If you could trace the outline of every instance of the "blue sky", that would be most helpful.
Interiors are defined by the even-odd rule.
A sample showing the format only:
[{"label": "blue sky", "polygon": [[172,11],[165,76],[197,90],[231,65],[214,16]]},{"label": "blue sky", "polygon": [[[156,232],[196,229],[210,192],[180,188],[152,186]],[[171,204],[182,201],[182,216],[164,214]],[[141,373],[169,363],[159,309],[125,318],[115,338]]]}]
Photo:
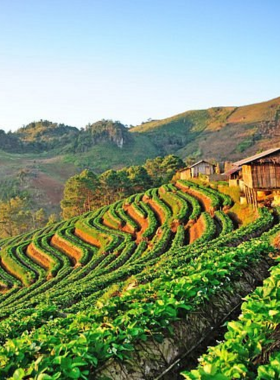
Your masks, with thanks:
[{"label": "blue sky", "polygon": [[280,96],[280,22],[280,1],[273,0],[98,0],[0,0],[0,129],[16,129],[34,120],[46,119],[80,127],[103,118],[118,120],[126,124],[136,125],[150,118],[159,119],[192,109],[198,109],[224,105],[242,105],[266,100]]}]

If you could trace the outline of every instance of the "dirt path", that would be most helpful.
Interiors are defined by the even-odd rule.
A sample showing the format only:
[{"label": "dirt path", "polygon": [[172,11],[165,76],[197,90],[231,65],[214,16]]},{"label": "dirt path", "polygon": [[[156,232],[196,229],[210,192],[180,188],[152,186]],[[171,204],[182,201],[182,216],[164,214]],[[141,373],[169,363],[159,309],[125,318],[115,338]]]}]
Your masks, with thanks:
[{"label": "dirt path", "polygon": [[149,205],[156,215],[158,220],[160,223],[161,226],[166,220],[165,219],[165,215],[161,207],[152,199],[148,198],[148,199],[143,200]]},{"label": "dirt path", "polygon": [[39,265],[45,269],[45,270],[49,270],[51,266],[51,260],[46,256],[41,253],[32,242],[28,245],[26,252],[27,256],[34,261]]},{"label": "dirt path", "polygon": [[83,254],[82,250],[69,243],[68,241],[56,235],[54,235],[51,239],[50,244],[55,248],[68,256],[74,263],[75,265],[80,260]]},{"label": "dirt path", "polygon": [[208,212],[212,215],[213,211],[213,208],[211,204],[211,200],[207,197],[197,190],[193,189],[176,182],[176,187],[184,192],[189,194],[190,195],[191,195],[197,199],[202,207],[203,211],[207,211]]},{"label": "dirt path", "polygon": [[189,244],[193,243],[195,241],[202,236],[205,230],[205,228],[202,217],[200,216],[198,220],[190,227],[189,232]]},{"label": "dirt path", "polygon": [[139,243],[141,240],[144,232],[148,227],[148,222],[146,218],[141,218],[135,211],[132,205],[126,205],[128,206],[124,206],[124,210],[126,211],[130,218],[134,220],[139,226],[140,230],[135,234],[136,236],[136,243]]},{"label": "dirt path", "polygon": [[102,247],[101,246],[101,244],[99,240],[93,236],[75,227],[74,234],[78,237],[83,241],[92,245],[98,248]]}]

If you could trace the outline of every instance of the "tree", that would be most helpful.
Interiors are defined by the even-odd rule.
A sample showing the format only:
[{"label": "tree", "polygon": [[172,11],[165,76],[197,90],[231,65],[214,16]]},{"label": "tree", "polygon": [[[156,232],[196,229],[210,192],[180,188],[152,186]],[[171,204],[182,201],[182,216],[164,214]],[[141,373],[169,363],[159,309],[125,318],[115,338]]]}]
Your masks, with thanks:
[{"label": "tree", "polygon": [[66,182],[64,190],[64,198],[61,202],[62,214],[64,219],[70,218],[75,216],[80,215],[86,212],[94,209],[99,195],[97,189],[98,191],[99,184],[98,177],[92,172],[86,169],[78,175],[73,176]]},{"label": "tree", "polygon": [[15,197],[10,199],[6,202],[0,202],[0,234],[1,238],[14,236],[29,231],[33,226],[32,218],[32,214],[28,207],[28,201],[19,197]]},{"label": "tree", "polygon": [[151,187],[153,183],[146,169],[142,166],[132,166],[127,169],[128,177],[131,183],[132,189],[132,194],[134,193],[141,192]]},{"label": "tree", "polygon": [[108,205],[112,203],[118,199],[120,199],[119,190],[119,177],[116,171],[114,170],[107,170],[106,172],[102,173],[99,177],[99,179],[101,187],[102,198],[102,202],[104,205]]},{"label": "tree", "polygon": [[185,165],[182,159],[177,156],[173,155],[169,155],[165,157],[164,158],[162,162],[161,167],[161,168],[164,174],[163,175],[163,179],[164,183],[165,183],[169,182],[178,170],[183,168],[186,166]]},{"label": "tree", "polygon": [[162,161],[163,163],[163,158],[161,157],[157,157],[153,159],[148,159],[145,163],[144,167],[146,168],[148,174],[152,180],[153,182],[153,186],[156,187],[160,186],[163,182],[163,175],[164,175],[163,171],[161,167]]},{"label": "tree", "polygon": [[45,210],[41,208],[42,209],[37,210],[34,214],[33,219],[35,229],[36,228],[40,228],[44,226],[47,222],[48,219]]},{"label": "tree", "polygon": [[54,213],[50,214],[50,215],[48,219],[48,221],[46,225],[48,226],[56,223],[59,222],[59,218],[57,214]]},{"label": "tree", "polygon": [[185,166],[184,162],[178,157],[174,155],[170,155],[163,157],[157,157],[154,159],[148,159],[145,164],[145,168],[146,168],[148,173],[153,181],[153,186],[157,187],[161,185],[170,181],[177,171]]}]

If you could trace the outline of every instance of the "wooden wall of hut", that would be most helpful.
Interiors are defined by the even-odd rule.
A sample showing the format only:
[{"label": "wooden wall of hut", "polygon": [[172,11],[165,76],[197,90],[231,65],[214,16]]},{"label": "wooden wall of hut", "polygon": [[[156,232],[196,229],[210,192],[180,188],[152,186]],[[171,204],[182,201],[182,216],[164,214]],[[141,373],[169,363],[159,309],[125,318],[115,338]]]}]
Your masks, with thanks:
[{"label": "wooden wall of hut", "polygon": [[253,187],[252,170],[251,165],[243,165],[242,168],[242,178],[244,183],[247,187],[251,188]]},{"label": "wooden wall of hut", "polygon": [[206,162],[202,162],[192,167],[191,168],[191,177],[194,178],[199,177],[199,174],[208,175],[214,174],[214,166]]},{"label": "wooden wall of hut", "polygon": [[180,179],[185,180],[187,180],[191,178],[191,169],[187,168],[189,169],[186,169],[180,172]]},{"label": "wooden wall of hut", "polygon": [[251,188],[258,189],[268,190],[273,189],[280,189],[280,165],[276,164],[268,163],[262,164],[242,165],[242,174],[245,185]]},{"label": "wooden wall of hut", "polygon": [[280,187],[280,165],[276,165],[271,163],[264,163],[266,164],[258,165],[252,165],[252,182],[253,186],[252,187],[256,189],[279,189]]}]

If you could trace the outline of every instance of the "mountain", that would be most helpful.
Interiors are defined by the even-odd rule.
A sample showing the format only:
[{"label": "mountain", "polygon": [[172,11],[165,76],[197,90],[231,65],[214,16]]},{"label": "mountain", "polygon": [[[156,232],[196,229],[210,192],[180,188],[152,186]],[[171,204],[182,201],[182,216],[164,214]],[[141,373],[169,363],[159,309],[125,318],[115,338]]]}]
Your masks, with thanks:
[{"label": "mountain", "polygon": [[152,121],[133,128],[131,132],[147,136],[156,146],[161,153],[175,153],[182,157],[193,155],[198,157],[213,158],[220,160],[234,160],[245,155],[269,148],[273,146],[279,145],[280,141],[280,97],[266,102],[240,107],[216,107],[205,110],[194,111],[190,111],[165,119],[156,121]]},{"label": "mountain", "polygon": [[74,127],[44,120],[33,122],[14,132],[6,133],[0,130],[0,200],[24,192],[29,192],[35,203],[49,210],[58,212],[64,184],[69,177],[85,169],[90,169],[98,174],[111,168],[115,169],[144,163],[146,159],[169,154],[175,154],[184,159],[192,155],[195,159],[206,158],[214,158],[219,161],[236,160],[263,150],[280,145],[280,97],[266,102],[240,107],[216,107],[205,110],[189,111],[165,119],[151,121],[129,129],[119,122],[104,120],[91,124],[80,130]]},{"label": "mountain", "polygon": [[[6,134],[1,130],[0,148],[7,152],[30,153],[38,153],[47,152],[53,155],[60,154],[72,154],[79,153],[79,165],[83,165],[83,158],[80,153],[84,154],[84,166],[88,164],[88,153],[91,159],[93,153],[97,153],[102,145],[109,157],[102,157],[103,164],[102,169],[111,168],[112,164],[109,149],[117,148],[113,155],[120,157],[114,160],[116,165],[123,164],[124,154],[120,152],[124,150],[135,163],[152,156],[174,153],[184,158],[189,155],[193,155],[197,157],[214,157],[219,160],[238,159],[241,153],[247,154],[278,144],[280,139],[280,97],[266,102],[240,107],[216,107],[204,110],[188,111],[165,119],[147,122],[129,129],[119,122],[104,120],[91,124],[80,130],[74,127],[42,120],[28,124],[15,132]],[[95,169],[100,170],[99,164]]]}]

